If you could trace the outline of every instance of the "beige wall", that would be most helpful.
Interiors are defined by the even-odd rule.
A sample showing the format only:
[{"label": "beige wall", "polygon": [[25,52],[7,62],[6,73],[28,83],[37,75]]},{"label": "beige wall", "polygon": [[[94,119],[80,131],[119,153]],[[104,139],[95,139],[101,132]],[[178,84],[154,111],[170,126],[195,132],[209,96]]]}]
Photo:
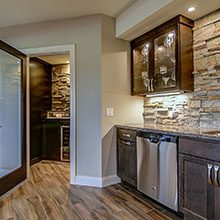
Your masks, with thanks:
[{"label": "beige wall", "polygon": [[[132,97],[130,94],[130,47],[129,42],[117,39],[115,39],[115,32],[114,19],[102,15],[102,176],[116,175],[116,140],[115,131],[112,127],[116,124],[143,123],[142,111],[143,113],[143,98],[139,97]],[[112,107],[114,110],[114,117],[106,117],[105,112],[106,107]]]},{"label": "beige wall", "polygon": [[101,177],[101,137],[102,133],[101,128],[101,49],[101,16],[96,15],[87,17],[47,22],[4,28],[0,29],[0,35],[2,40],[20,49],[27,48],[41,47],[61,45],[72,44],[76,44],[76,94],[77,98],[76,102],[77,116],[76,126],[77,132],[76,136],[77,146],[77,174],[84,176]]},{"label": "beige wall", "polygon": [[[143,109],[143,98],[135,97],[130,96],[130,50],[129,42],[121,40],[115,39],[114,19],[105,16],[97,15],[87,17],[70,19],[17,26],[0,29],[0,35],[2,40],[20,49],[71,44],[76,44],[76,93],[77,97],[76,104],[76,115],[77,119],[76,123],[77,135],[76,133],[77,149],[77,175],[85,176],[98,177],[112,175],[116,175],[116,149],[114,125],[119,124],[138,123],[143,121],[142,113]],[[114,117],[105,117],[105,107],[114,107]]]}]

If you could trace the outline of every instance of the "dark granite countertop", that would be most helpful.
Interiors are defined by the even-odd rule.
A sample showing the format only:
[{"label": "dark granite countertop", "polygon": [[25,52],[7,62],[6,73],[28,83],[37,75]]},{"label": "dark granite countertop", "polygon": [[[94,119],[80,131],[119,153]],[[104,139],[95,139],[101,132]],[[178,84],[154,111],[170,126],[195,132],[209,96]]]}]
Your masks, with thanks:
[{"label": "dark granite countertop", "polygon": [[154,133],[167,134],[180,137],[187,137],[191,138],[207,140],[212,141],[220,141],[220,129],[216,129],[200,128],[191,127],[181,126],[159,125],[151,124],[145,125],[147,124],[129,124],[127,125],[116,125],[116,127],[121,128],[136,130],[150,132]]}]

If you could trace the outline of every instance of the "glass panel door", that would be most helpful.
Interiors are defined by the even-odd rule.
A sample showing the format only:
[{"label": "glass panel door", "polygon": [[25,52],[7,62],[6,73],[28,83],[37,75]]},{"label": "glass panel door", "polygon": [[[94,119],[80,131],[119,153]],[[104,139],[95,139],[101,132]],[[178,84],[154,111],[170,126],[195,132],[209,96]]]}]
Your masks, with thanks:
[{"label": "glass panel door", "polygon": [[1,41],[0,42],[0,196],[9,190],[14,186],[23,180],[26,176],[26,157],[25,150],[26,146],[25,141],[25,80],[24,73],[25,59],[25,55]]},{"label": "glass panel door", "polygon": [[174,87],[176,86],[176,55],[175,57],[176,51],[176,34],[175,30],[173,30],[169,32],[158,37],[154,40],[154,52],[155,50],[154,58],[155,56],[154,65],[155,63],[154,70],[154,76],[156,83],[156,89],[158,90],[162,90]]},{"label": "glass panel door", "polygon": [[2,50],[0,50],[0,124],[1,128],[0,135],[0,178],[21,167],[21,61],[20,59],[9,54]]},{"label": "glass panel door", "polygon": [[140,92],[151,91],[151,83],[149,71],[149,58],[150,48],[150,44],[151,43],[147,42],[144,44],[139,46],[134,49],[133,50],[133,91],[136,93]]}]

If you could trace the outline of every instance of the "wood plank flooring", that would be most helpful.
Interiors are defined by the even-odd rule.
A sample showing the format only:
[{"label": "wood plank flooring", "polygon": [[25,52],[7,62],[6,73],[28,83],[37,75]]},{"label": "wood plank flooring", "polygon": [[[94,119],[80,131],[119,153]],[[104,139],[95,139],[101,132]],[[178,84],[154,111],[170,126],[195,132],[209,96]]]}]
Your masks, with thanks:
[{"label": "wood plank flooring", "polygon": [[69,175],[70,169],[68,163],[45,161],[39,163],[31,166],[31,177],[20,187],[8,196],[1,199],[0,202],[0,220],[94,220],[137,220],[164,220],[179,219],[169,216],[166,211],[151,204],[138,199],[135,195],[128,191],[119,184],[102,188],[78,186],[70,186],[69,181]]}]

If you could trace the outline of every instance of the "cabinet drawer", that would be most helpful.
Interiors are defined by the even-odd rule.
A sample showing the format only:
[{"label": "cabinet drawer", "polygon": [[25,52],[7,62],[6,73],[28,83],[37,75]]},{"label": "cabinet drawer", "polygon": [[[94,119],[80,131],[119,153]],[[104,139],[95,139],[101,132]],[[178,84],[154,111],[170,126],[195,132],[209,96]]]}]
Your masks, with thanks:
[{"label": "cabinet drawer", "polygon": [[136,148],[136,143],[128,140],[124,140],[118,139],[118,145],[119,149],[121,144],[122,145],[124,146]]},{"label": "cabinet drawer", "polygon": [[199,157],[215,161],[220,161],[220,141],[219,143],[215,143],[207,141],[193,140],[185,138],[180,138],[179,141],[179,152],[185,154]]},{"label": "cabinet drawer", "polygon": [[136,142],[136,131],[124,129],[118,129],[118,138],[125,140]]}]

